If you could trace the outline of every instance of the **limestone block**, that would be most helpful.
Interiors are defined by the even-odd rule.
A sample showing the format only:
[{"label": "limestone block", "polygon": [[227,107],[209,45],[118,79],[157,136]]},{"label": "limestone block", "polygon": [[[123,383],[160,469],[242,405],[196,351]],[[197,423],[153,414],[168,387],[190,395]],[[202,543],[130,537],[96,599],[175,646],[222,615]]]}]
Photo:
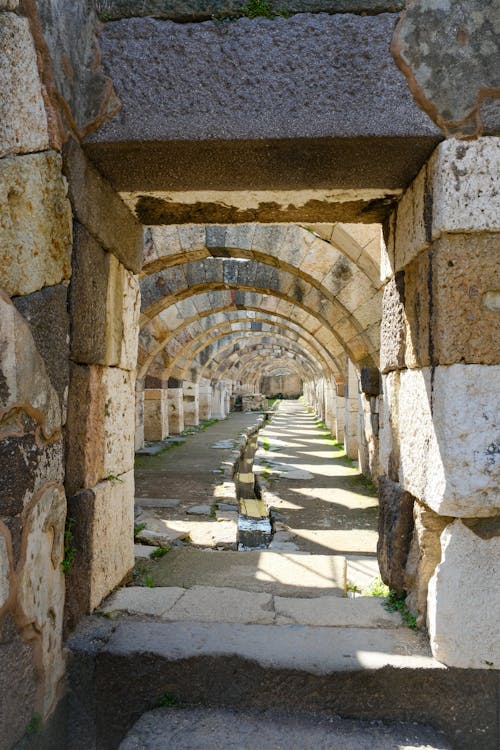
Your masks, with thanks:
[{"label": "limestone block", "polygon": [[184,415],[183,392],[183,388],[168,388],[168,415],[169,429],[171,434],[179,434],[184,431]]},{"label": "limestone block", "polygon": [[199,419],[202,421],[211,419],[212,415],[212,389],[210,385],[199,385]]},{"label": "limestone block", "polygon": [[17,623],[26,639],[34,639],[35,661],[38,665],[42,684],[40,712],[44,717],[48,715],[57,699],[61,681],[64,675],[65,663],[62,646],[62,632],[65,589],[65,578],[61,565],[64,555],[64,535],[66,512],[66,500],[64,489],[59,485],[48,485],[37,494],[27,512],[25,526],[23,530],[23,544],[24,554],[18,570],[17,585]]},{"label": "limestone block", "polygon": [[445,232],[461,232],[500,231],[500,196],[498,190],[498,176],[500,169],[500,137],[483,137],[473,141],[447,139],[439,145],[432,162],[433,182],[433,207],[432,234],[434,238]]},{"label": "limestone block", "polygon": [[417,625],[420,627],[426,625],[428,583],[441,559],[441,551],[440,536],[446,526],[454,520],[453,518],[439,515],[420,503],[414,501],[413,508],[413,533],[404,574],[404,588],[408,593],[406,603],[409,609],[417,618]]},{"label": "limestone block", "polygon": [[9,552],[7,542],[7,536],[2,533],[3,529],[0,523],[0,611],[1,611],[9,599],[10,591],[10,580],[11,568],[9,556]]},{"label": "limestone block", "polygon": [[67,285],[62,284],[50,287],[46,287],[38,292],[22,297],[16,297],[12,300],[17,309],[28,322],[37,348],[42,356],[52,384],[59,396],[63,413],[63,423],[65,420],[66,404],[69,382],[69,319],[67,307]]},{"label": "limestone block", "polygon": [[500,668],[500,642],[498,626],[500,611],[498,601],[498,582],[500,575],[500,535],[487,538],[482,538],[464,525],[459,519],[445,528],[441,536],[442,558],[429,584],[428,601],[428,624],[431,646],[435,658],[449,666],[463,668]]},{"label": "limestone block", "polygon": [[399,481],[399,465],[400,461],[399,442],[399,398],[400,376],[398,370],[382,376],[382,386],[383,396],[379,413],[379,463],[380,473],[393,481]]},{"label": "limestone block", "polygon": [[105,249],[114,254],[128,270],[136,273],[141,270],[144,240],[142,227],[112,187],[87,160],[83,152],[74,140],[70,140],[64,150],[64,171],[69,183],[69,196],[77,218]]},{"label": "limestone block", "polygon": [[67,434],[67,455],[65,484],[68,495],[72,495],[81,488],[92,487],[104,477],[104,429],[105,395],[102,379],[104,369],[96,366],[82,366],[70,364],[70,385],[68,403]]},{"label": "limestone block", "polygon": [[57,153],[50,151],[44,153],[19,156],[9,156],[0,160],[0,285],[10,295],[25,295],[69,278],[71,271],[72,218],[70,205],[66,195],[66,184],[61,174],[61,158]]},{"label": "limestone block", "polygon": [[184,425],[187,426],[197,426],[199,423],[199,395],[198,384],[192,382],[184,381],[183,386],[183,403]]},{"label": "limestone block", "polygon": [[166,389],[150,389],[148,388],[144,390],[144,436],[145,440],[153,441],[162,440],[169,435],[168,420],[168,402]]},{"label": "limestone block", "polygon": [[419,371],[406,370],[400,374],[398,439],[400,448],[400,484],[409,492],[440,514],[462,517],[493,516],[499,504],[498,489],[500,478],[499,450],[496,444],[500,406],[500,366],[458,365],[447,367],[425,368]]},{"label": "limestone block", "polygon": [[115,476],[133,469],[134,463],[135,417],[135,374],[118,368],[104,368],[102,372],[102,380],[104,392],[104,457],[103,461],[104,477],[111,475]]},{"label": "limestone block", "polygon": [[37,708],[36,703],[37,682],[33,660],[32,643],[27,643],[20,637],[13,618],[11,614],[6,614],[0,621],[0,662],[2,666],[0,673],[0,694],[2,698],[2,709],[0,713],[0,737],[5,748],[15,747],[25,730]]},{"label": "limestone block", "polygon": [[413,512],[414,498],[397,484],[381,476],[379,483],[379,501],[380,505],[379,524],[379,535],[377,547],[377,555],[382,579],[390,588],[400,592],[404,591],[404,574],[413,531]]},{"label": "limestone block", "polygon": [[394,252],[394,272],[401,270],[423,250],[429,246],[430,240],[430,232],[428,211],[427,178],[427,165],[425,165],[410,186],[405,192],[397,207]]},{"label": "limestone block", "polygon": [[112,589],[119,585],[132,569],[134,564],[133,530],[134,512],[134,484],[133,471],[112,479],[101,482],[91,489],[83,490],[68,500],[68,515],[74,519],[74,543],[77,551],[73,567],[68,577],[68,588],[66,608],[66,623],[68,628],[74,625],[82,615],[90,613]]},{"label": "limestone block", "polygon": [[485,305],[485,299],[492,290],[500,290],[500,234],[484,233],[472,235],[462,234],[445,235],[433,245],[432,262],[433,300],[432,340],[435,360],[441,364],[451,364],[457,362],[496,364],[500,362],[499,312]]},{"label": "limestone block", "polygon": [[386,282],[394,275],[395,263],[395,236],[397,211],[393,211],[388,218],[387,223],[387,229],[380,243],[380,279],[382,283]]},{"label": "limestone block", "polygon": [[144,446],[144,382],[137,378],[136,385],[135,412],[135,421],[136,425],[135,434],[135,451],[137,451]]},{"label": "limestone block", "polygon": [[405,311],[404,307],[405,293],[404,283],[405,279],[404,273],[400,272],[388,282],[384,289],[382,305],[381,335],[380,342],[380,370],[385,373],[396,369],[400,369],[404,367],[406,329],[405,324]]},{"label": "limestone block", "polygon": [[134,369],[137,361],[138,325],[140,306],[138,280],[118,260],[113,254],[104,251],[84,227],[76,224],[73,263],[73,273],[70,295],[72,326],[71,357],[81,363],[118,366],[124,369]]},{"label": "limestone block", "polygon": [[[38,70],[34,43],[30,32],[28,20],[11,13],[2,13],[0,17],[0,88],[2,95],[0,102],[0,157],[8,154],[41,151],[48,148],[49,144],[47,121]],[[16,10],[17,0],[8,0],[0,4],[0,10]]]},{"label": "limestone block", "polygon": [[431,310],[434,303],[434,296],[432,292],[432,253],[424,251],[410,263],[406,267],[404,273],[404,295],[405,305],[404,316],[405,332],[403,338],[405,347],[404,356],[404,364],[411,368],[430,366],[432,354],[437,362],[440,362],[433,348],[433,320],[431,320]]}]

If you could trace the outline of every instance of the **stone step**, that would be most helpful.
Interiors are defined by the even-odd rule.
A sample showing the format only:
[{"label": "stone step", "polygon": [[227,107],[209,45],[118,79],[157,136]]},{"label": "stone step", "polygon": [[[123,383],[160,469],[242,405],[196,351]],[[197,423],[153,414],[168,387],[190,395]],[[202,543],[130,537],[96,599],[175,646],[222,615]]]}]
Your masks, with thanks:
[{"label": "stone step", "polygon": [[430,750],[451,750],[451,745],[444,735],[428,726],[409,723],[386,724],[376,721],[358,721],[307,714],[291,714],[269,710],[264,712],[201,708],[191,709],[158,708],[143,715],[120,745],[120,750],[157,750],[173,747],[179,750],[231,748],[235,750],[272,750],[285,747],[291,750],[373,750]]},{"label": "stone step", "polygon": [[358,597],[354,599],[347,599],[331,596],[304,599],[276,596],[270,594],[249,592],[227,587],[194,586],[189,589],[177,587],[128,587],[119,589],[110,596],[100,608],[100,612],[117,615],[123,613],[158,617],[164,621],[189,621],[234,623],[238,624],[303,625],[318,627],[328,627],[399,628],[403,627],[400,614],[387,612],[382,605],[382,600],[374,597]]},{"label": "stone step", "polygon": [[[270,708],[295,712],[324,712],[328,717],[341,716],[353,719],[422,722],[446,732],[455,750],[492,750],[496,728],[496,675],[482,670],[446,669],[431,656],[426,638],[406,628],[346,627],[314,627],[303,625],[274,625],[160,621],[150,618],[123,615],[116,620],[93,616],[84,619],[69,640],[69,726],[74,727],[71,750],[117,748],[134,722],[145,712],[158,705],[196,706],[264,711]],[[253,747],[221,743],[220,747]],[[276,747],[262,744],[255,748]],[[206,747],[204,742],[191,747]],[[163,743],[152,747],[169,747]]]},{"label": "stone step", "polygon": [[271,594],[279,596],[317,597],[325,595],[343,597],[346,582],[345,571],[346,565],[344,557],[332,555],[310,555],[306,553],[264,550],[242,552],[202,550],[189,547],[179,547],[173,549],[162,558],[154,562],[148,572],[152,576],[154,586],[188,588],[197,585],[234,588],[242,591]]}]

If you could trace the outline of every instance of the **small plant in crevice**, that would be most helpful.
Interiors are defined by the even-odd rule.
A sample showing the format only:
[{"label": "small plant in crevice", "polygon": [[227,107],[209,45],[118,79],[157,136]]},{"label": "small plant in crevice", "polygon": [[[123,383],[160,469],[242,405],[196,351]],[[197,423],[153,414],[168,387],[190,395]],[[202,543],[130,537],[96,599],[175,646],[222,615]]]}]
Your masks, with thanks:
[{"label": "small plant in crevice", "polygon": [[42,716],[37,712],[33,712],[31,719],[26,728],[26,734],[31,736],[39,734],[41,730],[42,726]]},{"label": "small plant in crevice", "polygon": [[410,629],[417,630],[416,615],[411,614],[406,604],[407,593],[405,591],[401,592],[396,592],[395,590],[391,590],[383,605],[388,612],[399,612],[403,620]]},{"label": "small plant in crevice", "polygon": [[146,527],[146,523],[140,523],[136,525],[134,525],[134,538],[138,536]]},{"label": "small plant in crevice", "polygon": [[105,479],[112,482],[113,483],[124,483],[122,479],[118,476],[113,474],[108,474],[106,478]]},{"label": "small plant in crevice", "polygon": [[148,574],[150,575],[146,575],[144,581],[144,585],[149,588],[151,588],[155,587],[154,581],[152,575]]},{"label": "small plant in crevice", "polygon": [[163,558],[167,553],[171,551],[171,547],[165,546],[167,547],[158,547],[151,553],[150,558],[150,559],[155,560]]},{"label": "small plant in crevice", "polygon": [[165,707],[170,707],[170,708],[179,706],[179,701],[175,695],[169,692],[165,692],[159,699],[157,705],[158,708]]},{"label": "small plant in crevice", "polygon": [[380,576],[376,576],[371,582],[362,592],[364,596],[377,597],[381,597],[386,598],[390,596],[390,590],[388,586],[381,580]]},{"label": "small plant in crevice", "polygon": [[64,535],[64,555],[61,564],[62,569],[65,575],[70,572],[78,549],[74,545],[74,540],[73,529],[75,521],[74,518],[68,517],[66,520]]}]

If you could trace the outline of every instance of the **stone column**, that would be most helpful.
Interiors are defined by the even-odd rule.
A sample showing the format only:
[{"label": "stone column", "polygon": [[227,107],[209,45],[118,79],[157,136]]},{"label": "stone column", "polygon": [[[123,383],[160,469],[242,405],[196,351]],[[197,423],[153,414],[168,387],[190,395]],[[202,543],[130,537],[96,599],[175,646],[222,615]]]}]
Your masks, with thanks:
[{"label": "stone column", "polygon": [[144,446],[144,381],[139,379],[136,381],[135,394],[135,402],[136,406],[135,413],[135,451],[137,451]]},{"label": "stone column", "polygon": [[336,426],[335,437],[338,442],[343,444],[345,439],[345,409],[344,386],[337,383],[337,393],[335,402],[336,412]]},{"label": "stone column", "polygon": [[183,387],[167,388],[168,400],[168,421],[170,433],[175,435],[184,432],[184,412]]},{"label": "stone column", "polygon": [[[386,532],[379,549],[385,580],[399,579],[399,586],[410,591],[409,602],[423,621],[427,597],[427,620],[434,656],[451,667],[482,668],[499,663],[497,607],[491,605],[498,589],[500,546],[498,515],[500,511],[498,425],[500,410],[500,340],[498,335],[500,307],[500,202],[497,182],[500,169],[500,139],[487,137],[472,141],[445,140],[438,148],[399,202],[382,266],[384,285],[381,355],[384,399],[381,432],[380,469],[386,478],[380,491],[382,528]],[[399,545],[398,560],[388,559],[388,551],[404,526],[406,546]]]},{"label": "stone column", "polygon": [[186,381],[183,382],[183,399],[184,421],[184,426],[199,426],[199,387],[197,383]]},{"label": "stone column", "polygon": [[347,392],[345,400],[345,447],[347,455],[354,460],[358,460],[359,434],[358,405],[359,386],[358,375],[356,368],[350,360],[348,362],[348,379]]},{"label": "stone column", "polygon": [[325,423],[327,427],[333,435],[335,434],[336,424],[335,404],[334,385],[329,377],[325,382]]},{"label": "stone column", "polygon": [[168,398],[167,389],[151,389],[149,388],[144,390],[144,435],[146,440],[151,441],[157,441],[162,440],[167,437],[169,433],[168,410]]},{"label": "stone column", "polygon": [[200,421],[212,419],[212,388],[210,384],[199,384],[199,417]]}]

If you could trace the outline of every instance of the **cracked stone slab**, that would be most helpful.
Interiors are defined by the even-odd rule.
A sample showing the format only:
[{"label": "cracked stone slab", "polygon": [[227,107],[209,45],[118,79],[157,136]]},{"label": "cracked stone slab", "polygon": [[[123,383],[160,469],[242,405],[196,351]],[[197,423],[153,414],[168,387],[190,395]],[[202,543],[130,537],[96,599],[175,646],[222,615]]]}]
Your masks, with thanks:
[{"label": "cracked stone slab", "polygon": [[409,87],[418,103],[448,136],[463,137],[479,136],[485,128],[491,134],[500,134],[500,111],[488,107],[488,117],[484,123],[485,104],[500,96],[500,53],[497,3],[483,0],[469,0],[465,3],[454,0],[422,0],[409,4],[394,33],[392,44],[392,52],[396,62],[407,78]]},{"label": "cracked stone slab", "polygon": [[210,515],[211,510],[211,506],[207,504],[200,505],[196,505],[190,506],[185,510],[186,514],[191,515]]},{"label": "cracked stone slab", "polygon": [[135,505],[146,508],[175,508],[179,506],[183,502],[179,499],[159,498],[135,498]]},{"label": "cracked stone slab", "polygon": [[320,627],[340,627],[397,628],[403,626],[399,613],[389,613],[383,608],[381,599],[374,597],[360,597],[353,599],[343,599],[327,596],[312,600],[308,599],[277,597],[273,598],[276,615],[275,625],[297,624]]},{"label": "cracked stone slab", "polygon": [[101,607],[100,610],[107,613],[118,611],[126,612],[132,614],[138,614],[154,616],[160,616],[172,608],[185,592],[182,587],[159,588],[137,587],[125,587],[120,589],[110,596]]}]

